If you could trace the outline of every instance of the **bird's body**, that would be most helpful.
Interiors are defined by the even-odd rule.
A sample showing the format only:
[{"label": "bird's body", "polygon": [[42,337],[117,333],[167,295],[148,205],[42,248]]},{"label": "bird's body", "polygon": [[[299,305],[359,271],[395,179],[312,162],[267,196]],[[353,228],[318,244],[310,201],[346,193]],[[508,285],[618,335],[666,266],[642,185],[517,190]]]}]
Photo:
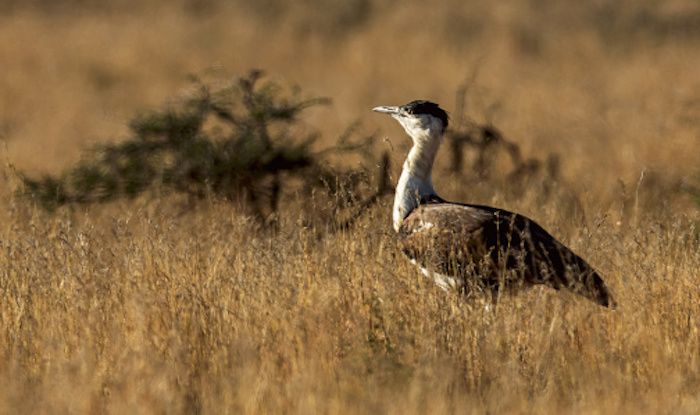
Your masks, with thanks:
[{"label": "bird's body", "polygon": [[413,141],[397,186],[393,210],[393,227],[397,233],[402,251],[443,289],[456,289],[469,293],[479,290],[497,296],[500,292],[516,290],[538,284],[544,284],[555,289],[565,288],[606,307],[613,307],[613,301],[604,282],[597,272],[581,258],[553,237],[533,220],[515,213],[493,207],[446,202],[436,194],[432,184],[432,165],[448,122],[447,114],[435,104],[425,101],[414,101],[401,107],[376,107],[375,111],[391,114],[404,128]]}]

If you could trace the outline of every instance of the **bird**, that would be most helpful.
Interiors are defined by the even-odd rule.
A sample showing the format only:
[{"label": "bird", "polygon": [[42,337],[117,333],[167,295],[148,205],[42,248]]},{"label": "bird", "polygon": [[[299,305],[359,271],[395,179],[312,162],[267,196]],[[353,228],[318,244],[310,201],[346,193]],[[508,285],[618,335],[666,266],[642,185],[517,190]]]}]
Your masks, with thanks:
[{"label": "bird", "polygon": [[556,239],[535,221],[525,216],[500,208],[482,205],[450,202],[436,194],[432,180],[433,165],[449,121],[448,113],[437,104],[424,100],[416,100],[400,106],[376,106],[373,111],[389,115],[399,123],[411,139],[412,146],[406,158],[396,187],[392,212],[393,228],[397,235],[400,248],[412,263],[420,267],[422,273],[433,280],[443,290],[461,292],[470,296],[480,293],[485,294],[495,303],[504,293],[513,293],[541,284],[557,290],[568,290],[604,307],[616,308],[610,291],[599,273],[583,259]]}]

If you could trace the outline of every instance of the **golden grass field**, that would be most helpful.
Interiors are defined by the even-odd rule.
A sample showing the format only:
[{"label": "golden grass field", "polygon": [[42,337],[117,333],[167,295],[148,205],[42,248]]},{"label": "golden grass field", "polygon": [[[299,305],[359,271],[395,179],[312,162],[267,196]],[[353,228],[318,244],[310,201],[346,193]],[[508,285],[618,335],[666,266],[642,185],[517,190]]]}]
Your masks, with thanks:
[{"label": "golden grass field", "polygon": [[[86,1],[36,2],[0,4],[0,293],[0,413],[390,413],[700,413],[700,206],[688,195],[700,172],[700,9],[695,1],[600,1],[589,3],[524,0],[494,3],[447,1],[431,7],[427,2],[306,0],[293,5],[280,2],[159,1],[102,3]],[[455,112],[455,90],[467,82],[467,113],[479,122],[492,122],[529,157],[541,159],[555,152],[561,159],[561,179],[556,191],[544,199],[538,186],[515,192],[502,177],[485,183],[448,173],[441,166],[450,151],[444,147],[434,176],[437,190],[452,200],[496,205],[528,215],[597,267],[608,283],[620,307],[611,312],[569,294],[537,289],[501,300],[494,312],[434,287],[400,255],[390,227],[390,199],[382,199],[347,232],[299,226],[311,213],[290,193],[278,234],[266,232],[232,205],[213,199],[192,208],[174,196],[149,196],[102,205],[65,207],[49,214],[18,195],[18,173],[56,173],[75,162],[88,145],[125,138],[131,116],[175,99],[186,87],[189,74],[241,75],[251,68],[264,68],[273,79],[301,86],[307,95],[332,97],[334,105],[311,110],[302,122],[318,127],[329,142],[356,119],[365,133],[379,132],[378,150],[392,152],[394,182],[409,143],[397,124],[368,110],[425,97]]]}]

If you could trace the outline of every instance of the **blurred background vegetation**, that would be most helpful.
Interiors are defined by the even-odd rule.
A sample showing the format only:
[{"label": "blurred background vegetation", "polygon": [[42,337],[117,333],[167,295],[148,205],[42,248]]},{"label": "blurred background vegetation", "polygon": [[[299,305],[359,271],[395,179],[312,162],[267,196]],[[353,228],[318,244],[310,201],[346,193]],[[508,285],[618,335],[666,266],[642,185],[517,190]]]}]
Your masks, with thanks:
[{"label": "blurred background vegetation", "polygon": [[[187,95],[190,75],[228,79],[242,76],[252,68],[263,68],[281,85],[300,85],[308,96],[332,97],[334,105],[309,109],[298,122],[316,131],[313,151],[331,146],[351,124],[357,136],[390,135],[373,149],[377,161],[381,152],[390,152],[394,180],[407,146],[399,130],[370,115],[369,108],[379,104],[398,104],[418,97],[438,101],[452,113],[467,116],[465,128],[494,126],[517,147],[521,161],[537,160],[540,167],[556,165],[556,174],[578,193],[609,206],[638,186],[648,186],[651,201],[661,194],[678,195],[696,191],[692,172],[697,170],[698,123],[700,78],[696,70],[700,40],[700,7],[695,1],[575,1],[520,0],[490,4],[479,2],[446,1],[428,7],[417,1],[324,0],[247,2],[211,0],[97,2],[84,0],[49,1],[2,1],[0,59],[7,75],[0,81],[0,132],[10,164],[31,178],[55,174],[78,162],[85,148],[114,145],[133,135],[128,121]],[[471,176],[477,190],[468,195],[447,183],[440,186],[450,198],[490,199],[495,179],[505,179],[521,168],[505,158],[489,158],[496,175],[485,181],[483,171]],[[466,167],[483,162],[486,148],[476,146],[464,162]],[[438,165],[455,172],[455,146]],[[365,160],[347,156],[340,163],[353,169]]]},{"label": "blurred background vegetation", "polygon": [[[138,115],[129,124],[131,137],[118,143],[97,145],[75,165],[59,176],[46,175],[38,179],[21,174],[23,185],[20,192],[51,212],[61,205],[106,202],[119,198],[134,198],[147,191],[160,195],[172,191],[189,196],[190,201],[214,197],[234,202],[263,224],[275,223],[283,195],[301,191],[307,199],[319,188],[327,190],[328,196],[339,201],[345,196],[359,194],[357,177],[367,176],[366,168],[344,171],[328,166],[328,158],[358,154],[363,156],[371,167],[373,137],[353,138],[353,127],[340,135],[334,145],[319,151],[311,149],[319,134],[300,127],[298,120],[304,110],[315,106],[329,104],[330,100],[323,98],[303,99],[298,89],[287,92],[274,82],[262,81],[263,73],[254,69],[248,75],[220,85],[211,85],[194,78],[192,94],[178,103]],[[376,195],[389,193],[385,167],[377,181],[382,183]]]}]

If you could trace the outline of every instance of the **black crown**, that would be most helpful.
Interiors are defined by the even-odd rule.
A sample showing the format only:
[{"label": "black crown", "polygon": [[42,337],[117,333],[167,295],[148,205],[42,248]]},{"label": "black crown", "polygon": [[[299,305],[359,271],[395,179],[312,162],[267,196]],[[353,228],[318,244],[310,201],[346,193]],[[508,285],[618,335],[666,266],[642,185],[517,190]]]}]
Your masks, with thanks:
[{"label": "black crown", "polygon": [[438,104],[429,101],[423,100],[416,100],[402,106],[403,110],[411,114],[427,114],[435,117],[441,120],[443,124],[444,128],[447,128],[449,118],[447,112],[440,108]]}]

